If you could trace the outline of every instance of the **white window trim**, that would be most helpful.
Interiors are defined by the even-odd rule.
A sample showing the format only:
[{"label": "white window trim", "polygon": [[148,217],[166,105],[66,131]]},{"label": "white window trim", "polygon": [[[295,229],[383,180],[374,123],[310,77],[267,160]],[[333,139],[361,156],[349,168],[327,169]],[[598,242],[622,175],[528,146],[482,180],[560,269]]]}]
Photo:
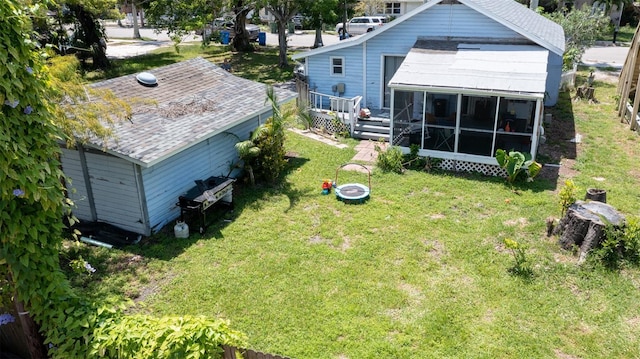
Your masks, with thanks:
[{"label": "white window trim", "polygon": [[[330,60],[330,65],[329,72],[330,76],[337,77],[345,77],[346,68],[345,63],[345,57],[343,56],[332,56],[328,59]],[[341,66],[342,68],[342,73],[334,73],[334,62],[333,64],[334,59],[340,59],[342,64]]]},{"label": "white window trim", "polygon": [[[385,3],[384,8],[384,13],[387,15],[401,15],[402,13],[402,5],[400,2],[396,1],[390,1]],[[399,11],[397,12],[393,11],[395,10]],[[398,6],[396,8],[395,4],[396,5]],[[387,6],[390,5],[392,6]]]}]

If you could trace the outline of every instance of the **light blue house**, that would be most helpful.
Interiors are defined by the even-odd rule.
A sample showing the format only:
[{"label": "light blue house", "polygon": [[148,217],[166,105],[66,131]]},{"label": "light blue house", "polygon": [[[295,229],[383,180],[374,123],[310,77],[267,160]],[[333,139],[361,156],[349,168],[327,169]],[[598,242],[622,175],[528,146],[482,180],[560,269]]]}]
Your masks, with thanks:
[{"label": "light blue house", "polygon": [[[540,125],[545,106],[553,106],[558,100],[565,40],[563,28],[513,0],[429,0],[419,7],[374,31],[336,44],[297,54],[292,57],[303,63],[305,79],[309,88],[310,105],[318,118],[326,115],[342,117],[354,135],[366,138],[384,137],[407,151],[411,145],[418,145],[421,155],[444,159],[443,166],[447,168],[477,170],[490,173],[496,162],[494,156],[497,148],[514,149],[535,154],[541,132]],[[366,121],[363,108],[368,108],[372,115],[369,119],[391,124],[386,136],[372,133],[376,123]]]},{"label": "light blue house", "polygon": [[[180,208],[177,204],[179,197],[195,185],[194,181],[216,176],[233,175],[230,167],[238,158],[234,145],[239,140],[247,139],[252,131],[271,116],[271,106],[266,101],[266,85],[237,77],[203,58],[191,60],[150,70],[151,76],[128,75],[94,84],[96,89],[109,89],[117,96],[124,99],[152,100],[135,106],[132,118],[114,127],[115,137],[107,143],[93,142],[72,149],[62,148],[62,169],[71,182],[67,183],[68,195],[75,203],[74,215],[82,221],[104,222],[132,232],[149,235],[180,216]],[[280,102],[288,101],[297,96],[293,91],[274,89]],[[148,81],[157,82],[150,87]]]}]

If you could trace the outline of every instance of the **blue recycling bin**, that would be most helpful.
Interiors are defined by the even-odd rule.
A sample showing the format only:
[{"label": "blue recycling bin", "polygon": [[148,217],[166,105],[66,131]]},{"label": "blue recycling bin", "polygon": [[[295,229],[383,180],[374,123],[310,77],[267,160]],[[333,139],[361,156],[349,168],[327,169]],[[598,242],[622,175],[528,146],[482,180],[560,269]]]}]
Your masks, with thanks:
[{"label": "blue recycling bin", "polygon": [[258,35],[258,42],[260,46],[265,46],[266,44],[266,33],[264,32],[259,32]]},{"label": "blue recycling bin", "polygon": [[230,32],[225,30],[220,32],[220,40],[223,45],[225,45],[229,44],[230,40]]}]

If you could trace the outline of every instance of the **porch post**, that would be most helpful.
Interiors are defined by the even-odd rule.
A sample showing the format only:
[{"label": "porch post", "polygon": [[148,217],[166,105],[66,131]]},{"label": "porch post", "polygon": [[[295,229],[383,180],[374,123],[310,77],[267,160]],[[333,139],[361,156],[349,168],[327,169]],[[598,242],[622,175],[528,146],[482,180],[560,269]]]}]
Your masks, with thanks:
[{"label": "porch post", "polygon": [[533,130],[531,142],[531,153],[532,159],[536,158],[538,142],[539,142],[539,133],[541,113],[543,109],[542,106],[542,99],[538,98],[536,101],[536,108],[535,113]]},{"label": "porch post", "polygon": [[393,146],[394,144],[394,121],[395,103],[394,99],[395,95],[395,89],[391,87],[390,108],[390,127],[389,146]]}]

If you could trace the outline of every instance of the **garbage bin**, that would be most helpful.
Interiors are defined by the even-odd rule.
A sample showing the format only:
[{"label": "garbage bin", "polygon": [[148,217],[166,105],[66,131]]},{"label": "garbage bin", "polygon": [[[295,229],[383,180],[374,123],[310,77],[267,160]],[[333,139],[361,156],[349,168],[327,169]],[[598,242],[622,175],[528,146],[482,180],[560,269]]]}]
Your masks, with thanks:
[{"label": "garbage bin", "polygon": [[295,24],[293,22],[289,22],[288,25],[288,32],[289,34],[293,34],[295,30]]},{"label": "garbage bin", "polygon": [[265,46],[266,44],[266,33],[264,32],[259,32],[258,35],[258,42],[260,46]]},{"label": "garbage bin", "polygon": [[271,32],[272,34],[276,34],[278,31],[277,27],[277,23],[275,22],[271,22],[270,25]]},{"label": "garbage bin", "polygon": [[230,38],[230,32],[225,30],[220,32],[220,39],[221,43],[225,45],[229,44]]}]

